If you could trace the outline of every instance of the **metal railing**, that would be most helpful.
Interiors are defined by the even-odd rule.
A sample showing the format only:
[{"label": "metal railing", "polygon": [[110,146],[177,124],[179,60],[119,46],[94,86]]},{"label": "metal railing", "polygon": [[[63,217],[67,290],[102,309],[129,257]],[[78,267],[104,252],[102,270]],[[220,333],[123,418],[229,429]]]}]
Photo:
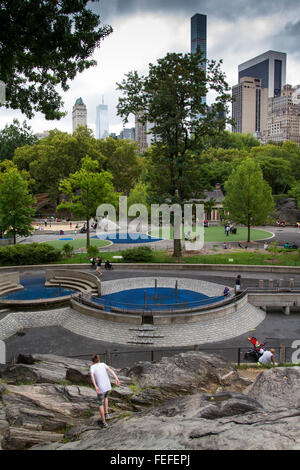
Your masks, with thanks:
[{"label": "metal railing", "polygon": [[[222,357],[222,359],[239,366],[251,363],[256,364],[255,360],[252,362],[245,358],[244,356],[247,351],[251,350],[251,346],[225,347],[219,347],[204,348],[198,345],[177,348],[134,349],[132,350],[113,350],[107,349],[104,351],[98,353],[100,356],[102,361],[116,368],[130,367],[135,363],[140,361],[155,362],[160,360],[164,357],[169,357],[181,353],[192,351],[199,351],[217,355]],[[275,362],[280,364],[291,363],[291,358],[293,349],[283,344],[277,345],[268,345],[268,349],[274,348],[276,350],[275,357]],[[92,353],[67,357],[89,360],[95,352]]]},{"label": "metal railing", "polygon": [[143,308],[136,304],[124,303],[110,300],[102,303],[94,301],[92,296],[82,293],[76,296],[72,296],[73,299],[82,304],[94,308],[107,311],[116,311],[120,313],[130,313],[134,314],[141,313],[154,313],[158,314],[160,313],[175,312],[179,313],[181,312],[185,313],[211,310],[217,308],[229,305],[243,298],[248,293],[247,288],[238,294],[228,298],[224,297],[224,300],[217,300],[214,298],[208,303],[208,299],[201,301],[195,301],[173,304],[165,304],[159,308],[154,304],[152,309],[152,304],[146,304],[147,308]]}]

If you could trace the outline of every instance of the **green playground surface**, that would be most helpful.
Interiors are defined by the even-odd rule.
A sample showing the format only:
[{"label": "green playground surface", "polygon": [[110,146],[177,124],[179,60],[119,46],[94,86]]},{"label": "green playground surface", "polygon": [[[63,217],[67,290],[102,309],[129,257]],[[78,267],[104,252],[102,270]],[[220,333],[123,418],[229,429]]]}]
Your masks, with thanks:
[{"label": "green playground surface", "polygon": [[[73,238],[71,237],[61,237],[67,239],[61,240],[52,240],[45,242],[41,242],[52,246],[58,249],[62,249],[65,244],[71,244],[74,250],[87,247],[86,246],[86,238],[75,238],[72,240],[68,240],[67,238]],[[101,247],[107,246],[111,244],[110,242],[106,240],[96,239],[90,239],[90,245]]]},{"label": "green playground surface", "polygon": [[[226,235],[224,226],[210,226],[204,228],[204,242],[242,242],[247,241],[248,237],[248,229],[245,227],[237,227],[237,234],[232,234]],[[149,234],[156,237],[168,239],[174,239],[174,231],[173,227],[168,228],[168,227],[165,228],[161,227],[160,229],[152,230]],[[266,239],[272,237],[273,233],[259,229],[251,229],[250,235],[251,241],[260,240]],[[182,239],[184,239],[184,233],[191,232],[191,236],[193,237],[193,229],[196,228],[188,227],[182,227]]]}]

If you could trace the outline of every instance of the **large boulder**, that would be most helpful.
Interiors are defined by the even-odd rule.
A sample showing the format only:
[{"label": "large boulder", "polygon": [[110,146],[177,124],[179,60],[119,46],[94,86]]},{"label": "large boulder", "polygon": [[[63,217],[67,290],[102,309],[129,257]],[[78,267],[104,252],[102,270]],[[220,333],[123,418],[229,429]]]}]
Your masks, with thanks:
[{"label": "large boulder", "polygon": [[139,387],[144,388],[143,395],[147,395],[147,389],[151,389],[151,396],[154,395],[153,391],[157,391],[162,401],[181,395],[192,394],[201,391],[210,393],[218,388],[225,390],[229,388],[234,391],[239,391],[243,390],[248,382],[239,375],[234,367],[219,356],[197,351],[191,351],[168,357],[163,357],[158,363],[144,362],[138,362],[133,367],[123,370],[122,373],[130,377]]},{"label": "large boulder", "polygon": [[257,401],[239,393],[223,393],[212,396],[201,394],[176,398],[156,408],[152,408],[145,412],[134,414],[113,424],[106,430],[82,429],[80,435],[71,442],[65,443],[58,443],[53,446],[37,446],[32,449],[89,450],[232,450],[267,450],[300,449],[300,429],[299,410],[291,409],[287,412],[279,411],[267,413]]},{"label": "large boulder", "polygon": [[265,371],[257,377],[255,383],[246,388],[245,393],[247,396],[259,401],[266,410],[275,410],[291,408],[295,408],[300,409],[300,367],[293,366],[295,367],[273,368]]},{"label": "large boulder", "polygon": [[[68,386],[49,384],[36,384],[34,385],[7,385],[5,393],[2,394],[2,400],[5,411],[6,420],[9,426],[2,441],[2,447],[5,449],[22,449],[27,448],[36,443],[42,442],[45,437],[47,442],[52,433],[59,434],[61,439],[67,426],[75,426],[79,423],[87,422],[91,415],[91,409],[96,408],[96,395],[94,390],[90,387],[84,387],[72,385]],[[52,441],[59,440],[52,436]]]},{"label": "large boulder", "polygon": [[276,207],[275,211],[273,215],[275,219],[280,220],[285,220],[288,225],[296,225],[296,223],[300,221],[300,211],[294,198],[284,198],[277,201],[276,202]]},{"label": "large boulder", "polygon": [[[17,385],[12,385],[13,377],[8,374],[9,384],[1,380],[0,430],[3,434],[2,447],[6,449],[90,449],[109,450],[154,449],[177,450],[278,449],[300,449],[300,406],[299,401],[300,367],[264,369],[252,385],[245,381],[232,366],[218,356],[196,351],[179,354],[163,359],[157,363],[139,362],[132,367],[117,372],[121,382],[120,387],[112,389],[110,400],[111,421],[108,430],[97,427],[99,416],[95,390],[83,382],[83,377],[88,377],[89,364],[81,361],[75,363],[66,358],[47,356],[36,358],[32,363],[22,364],[36,376],[36,383],[24,385],[15,378]],[[66,378],[69,369],[79,372],[71,373],[74,380],[78,377],[79,385],[71,384]],[[59,384],[51,383],[55,374],[66,381]],[[40,383],[45,378],[48,382]]]}]

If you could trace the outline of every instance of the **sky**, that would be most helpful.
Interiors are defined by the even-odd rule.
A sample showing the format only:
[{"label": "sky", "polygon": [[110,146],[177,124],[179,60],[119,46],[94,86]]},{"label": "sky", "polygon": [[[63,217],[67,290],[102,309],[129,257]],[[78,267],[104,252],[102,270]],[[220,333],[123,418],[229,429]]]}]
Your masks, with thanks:
[{"label": "sky", "polygon": [[[287,53],[287,82],[294,86],[300,84],[300,0],[136,0],[100,0],[100,3],[90,3],[91,8],[100,14],[102,24],[112,25],[113,33],[106,38],[95,52],[94,56],[98,65],[86,70],[69,83],[70,89],[63,94],[64,108],[68,113],[66,117],[58,121],[48,121],[38,112],[33,119],[29,120],[18,111],[0,108],[0,130],[16,118],[22,123],[25,119],[35,133],[56,128],[66,132],[72,133],[72,108],[77,98],[82,97],[88,112],[88,125],[95,133],[96,106],[104,101],[109,110],[109,131],[119,134],[123,126],[121,119],[116,113],[116,108],[120,94],[116,89],[116,83],[121,81],[129,71],[137,70],[139,74],[147,75],[149,63],[155,63],[157,59],[163,57],[169,52],[190,53],[190,18],[197,13],[207,15],[207,59],[223,60],[222,68],[231,87],[238,83],[238,65],[269,50],[273,50]],[[133,117],[125,127],[134,127]],[[207,99],[208,105],[213,100],[213,96],[208,95]]]}]

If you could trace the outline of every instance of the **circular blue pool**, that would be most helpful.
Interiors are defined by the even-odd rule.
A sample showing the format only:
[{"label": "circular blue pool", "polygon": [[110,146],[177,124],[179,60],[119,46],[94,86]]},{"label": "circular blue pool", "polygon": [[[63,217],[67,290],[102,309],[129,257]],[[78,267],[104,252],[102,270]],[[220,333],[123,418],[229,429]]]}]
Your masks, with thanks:
[{"label": "circular blue pool", "polygon": [[114,243],[121,244],[129,244],[144,243],[157,242],[163,240],[163,239],[150,236],[150,235],[144,233],[112,232],[114,233],[100,234],[90,238],[97,239],[107,240]]},{"label": "circular blue pool", "polygon": [[108,312],[113,306],[121,309],[132,310],[140,309],[147,310],[161,310],[186,309],[194,308],[218,302],[224,300],[224,295],[220,296],[210,297],[204,294],[186,289],[178,289],[176,293],[176,288],[158,287],[155,291],[155,287],[149,287],[143,288],[125,290],[101,296],[102,297],[93,297],[93,301],[104,306]]},{"label": "circular blue pool", "polygon": [[45,278],[34,278],[28,279],[20,280],[20,284],[24,286],[24,289],[6,294],[1,297],[1,299],[6,300],[16,300],[21,301],[43,299],[48,299],[66,296],[74,294],[76,291],[59,287],[45,287]]}]

